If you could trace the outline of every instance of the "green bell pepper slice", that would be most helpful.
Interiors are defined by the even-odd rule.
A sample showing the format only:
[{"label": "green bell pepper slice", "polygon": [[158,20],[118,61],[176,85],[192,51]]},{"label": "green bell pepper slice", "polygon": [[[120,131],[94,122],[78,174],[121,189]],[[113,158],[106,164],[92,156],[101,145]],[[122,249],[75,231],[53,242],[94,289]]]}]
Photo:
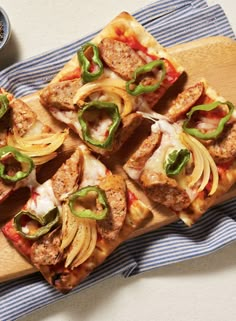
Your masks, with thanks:
[{"label": "green bell pepper slice", "polygon": [[169,154],[167,159],[164,164],[164,168],[166,172],[167,176],[174,176],[179,174],[186,165],[188,162],[190,158],[190,154],[189,150],[185,149],[181,149],[179,150],[175,150]]},{"label": "green bell pepper slice", "polygon": [[[78,112],[78,119],[81,126],[83,138],[86,142],[98,147],[106,149],[110,147],[112,145],[115,133],[119,126],[121,119],[117,105],[113,103],[107,102],[96,101],[92,101],[92,102],[85,104],[83,108]],[[105,110],[110,116],[112,120],[112,124],[109,126],[108,130],[108,134],[107,138],[103,141],[98,140],[91,137],[89,131],[89,127],[83,117],[85,112],[92,112],[97,109],[98,110]]]},{"label": "green bell pepper slice", "polygon": [[[225,124],[228,122],[235,108],[233,104],[228,101],[224,102],[216,101],[215,102],[208,104],[206,104],[195,106],[186,114],[187,118],[184,122],[183,125],[183,130],[187,133],[203,140],[215,139],[223,132]],[[199,111],[210,111],[218,107],[220,105],[227,105],[229,109],[229,112],[222,118],[220,120],[216,129],[210,132],[204,133],[199,130],[195,128],[188,127],[188,125],[194,112]]]},{"label": "green bell pepper slice", "polygon": [[[98,47],[93,44],[88,42],[89,43],[84,44],[81,49],[77,52],[78,59],[81,67],[81,76],[83,80],[85,83],[93,81],[97,79],[102,75],[104,68],[103,69],[103,64],[99,56],[99,51]],[[98,67],[97,71],[89,71],[91,66],[90,62],[85,55],[85,51],[90,47],[91,47],[93,51],[93,55],[92,60],[94,64]]]},{"label": "green bell pepper slice", "polygon": [[0,96],[0,119],[4,116],[7,111],[9,107],[9,101],[6,95],[2,94]]},{"label": "green bell pepper slice", "polygon": [[[32,171],[34,167],[34,164],[32,159],[26,155],[23,154],[13,147],[9,146],[5,146],[1,148],[0,149],[0,178],[1,178],[6,181],[11,182],[16,182],[21,180],[27,177]],[[8,156],[9,154],[13,156],[15,160],[22,164],[21,165],[21,166],[25,164],[27,168],[24,171],[23,169],[18,171],[12,176],[5,173],[5,166],[3,162],[4,158]]]},{"label": "green bell pepper slice", "polygon": [[[131,95],[136,96],[144,93],[148,93],[156,91],[161,85],[165,77],[166,73],[166,69],[165,64],[163,60],[154,60],[154,61],[139,67],[134,71],[132,79],[126,82],[126,91]],[[155,69],[156,68],[160,68],[162,72],[160,80],[155,83],[156,84],[150,85],[144,85],[140,82],[141,83],[136,84],[138,76],[147,74]]]},{"label": "green bell pepper slice", "polygon": [[[108,212],[108,207],[106,195],[104,191],[100,188],[97,186],[88,186],[83,188],[82,188],[76,192],[71,195],[69,199],[69,206],[72,213],[77,216],[81,218],[88,218],[97,220],[101,220],[105,219]],[[98,211],[93,211],[90,209],[84,209],[80,211],[79,211],[75,209],[75,205],[76,201],[81,200],[83,200],[87,195],[87,194],[91,192],[95,192],[97,194],[96,199],[96,204],[98,204],[102,209]]]},{"label": "green bell pepper slice", "polygon": [[[43,216],[36,215],[27,211],[21,211],[17,214],[15,216],[13,222],[14,222],[14,226],[18,233],[24,237],[28,239],[35,240],[44,235],[48,233],[59,221],[59,212],[57,207],[55,207]],[[37,228],[35,232],[31,234],[29,234],[23,231],[24,230],[24,226],[22,226],[22,216],[26,216],[35,221],[41,225],[41,227]]]}]

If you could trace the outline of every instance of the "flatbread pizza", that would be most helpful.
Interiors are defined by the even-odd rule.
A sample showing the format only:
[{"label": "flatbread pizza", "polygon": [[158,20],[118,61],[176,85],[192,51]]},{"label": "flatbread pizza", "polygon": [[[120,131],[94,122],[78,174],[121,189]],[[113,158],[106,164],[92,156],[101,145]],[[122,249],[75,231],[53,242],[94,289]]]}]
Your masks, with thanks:
[{"label": "flatbread pizza", "polygon": [[14,191],[25,186],[30,187],[36,185],[36,167],[46,163],[57,156],[57,151],[64,142],[68,134],[68,130],[56,133],[54,133],[50,127],[39,120],[36,113],[24,102],[20,99],[16,99],[13,95],[1,88],[0,89],[0,204]]},{"label": "flatbread pizza", "polygon": [[91,42],[84,44],[77,54],[71,59],[46,88],[42,90],[40,97],[42,105],[57,119],[72,128],[89,147],[98,154],[109,155],[117,151],[132,134],[140,124],[142,119],[141,115],[135,112],[139,110],[146,111],[151,110],[165,93],[169,87],[173,85],[183,72],[183,68],[169,54],[134,18],[127,13],[123,12],[107,25]]},{"label": "flatbread pizza", "polygon": [[173,211],[188,225],[192,225],[209,207],[213,205],[220,196],[228,191],[236,180],[236,164],[235,160],[236,150],[234,141],[235,129],[235,108],[233,104],[227,101],[203,80],[180,93],[170,107],[165,115],[157,115],[157,120],[151,115],[144,115],[153,122],[151,127],[150,134],[128,160],[123,167],[129,176],[141,185],[144,191],[151,199],[164,205]]},{"label": "flatbread pizza", "polygon": [[64,293],[69,291],[79,283],[104,261],[109,254],[122,242],[151,219],[152,213],[127,187],[124,179],[121,175],[113,174],[83,146],[77,148],[70,158],[60,167],[53,177],[34,189],[30,198],[20,212],[2,228],[4,234],[22,254],[36,266],[50,284]]},{"label": "flatbread pizza", "polygon": [[[148,222],[155,223],[155,217],[165,217],[166,224],[180,218],[190,226],[236,182],[236,149],[234,145],[235,127],[235,106],[217,94],[204,79],[181,92],[164,113],[160,114],[155,108],[160,99],[179,78],[185,69],[128,13],[123,12],[114,19],[91,41],[83,45],[73,57],[45,88],[34,94],[37,100],[52,116],[65,126],[65,132],[52,133],[49,127],[41,123],[35,114],[26,104],[7,93],[13,117],[11,132],[2,130],[2,143],[32,158],[37,167],[56,156],[55,151],[64,141],[70,127],[80,138],[74,145],[70,145],[71,155],[52,177],[40,184],[35,180],[33,185],[27,181],[31,189],[30,197],[22,208],[1,230],[18,251],[28,259],[43,275],[50,284],[63,293],[70,291],[103,262],[120,243],[137,234],[148,230]],[[140,134],[143,139],[140,145],[136,146]],[[142,136],[148,127],[149,132],[146,137]],[[122,148],[130,150],[126,154]]]}]

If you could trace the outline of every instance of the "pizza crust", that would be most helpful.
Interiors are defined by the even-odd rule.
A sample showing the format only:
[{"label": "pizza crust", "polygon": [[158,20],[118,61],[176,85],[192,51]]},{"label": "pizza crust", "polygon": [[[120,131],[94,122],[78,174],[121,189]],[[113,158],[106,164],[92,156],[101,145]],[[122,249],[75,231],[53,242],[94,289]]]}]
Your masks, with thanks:
[{"label": "pizza crust", "polygon": [[[181,74],[185,69],[177,62],[175,58],[168,53],[167,49],[163,48],[151,34],[147,32],[145,28],[132,16],[126,12],[122,12],[116,17],[96,36],[90,41],[96,45],[98,45],[101,41],[101,40],[107,37],[109,38],[113,38],[118,35],[115,32],[116,27],[125,31],[125,35],[130,36],[134,36],[144,47],[148,48],[148,54],[152,55],[156,55],[160,58],[165,58],[170,61],[173,66],[177,72]],[[79,65],[77,55],[76,53],[71,59],[60,71],[53,79],[52,82],[58,82],[64,76],[69,72],[75,70]]]}]

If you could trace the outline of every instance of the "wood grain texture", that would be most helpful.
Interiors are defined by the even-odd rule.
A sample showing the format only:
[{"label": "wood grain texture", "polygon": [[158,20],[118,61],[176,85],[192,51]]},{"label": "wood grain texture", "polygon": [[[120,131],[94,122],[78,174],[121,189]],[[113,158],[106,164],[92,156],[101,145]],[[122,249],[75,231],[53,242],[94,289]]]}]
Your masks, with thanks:
[{"label": "wood grain texture", "polygon": [[[230,39],[223,37],[211,37],[197,40],[186,44],[182,44],[171,48],[169,50],[185,68],[186,72],[168,92],[166,96],[161,100],[157,107],[164,110],[182,89],[200,79],[205,78],[211,86],[215,87],[217,91],[226,98],[236,104],[236,80],[235,76],[236,72],[236,42]],[[0,281],[4,281],[25,275],[35,272],[35,268],[24,259],[10,244],[0,232]],[[27,191],[24,190],[16,193],[10,197],[10,199],[0,206],[1,217],[0,222],[1,225],[11,218],[25,202],[27,198]],[[160,206],[155,206],[153,220],[146,226],[133,235],[134,236],[142,234],[168,224],[178,219],[174,214]],[[37,92],[34,94],[23,98],[39,115],[40,120],[50,125],[53,129],[58,130],[63,128],[63,125],[53,119],[45,109],[40,105]],[[71,134],[66,141],[65,146],[56,164],[54,160],[39,170],[39,175],[43,181],[52,175],[63,160],[64,152],[73,149],[73,146],[77,144],[79,140],[75,135]],[[230,192],[223,196],[219,202],[236,196],[236,188],[232,188]],[[153,204],[142,195],[140,194],[145,203],[153,209]],[[131,181],[127,184],[133,184]],[[117,171],[121,170],[118,167]]]}]

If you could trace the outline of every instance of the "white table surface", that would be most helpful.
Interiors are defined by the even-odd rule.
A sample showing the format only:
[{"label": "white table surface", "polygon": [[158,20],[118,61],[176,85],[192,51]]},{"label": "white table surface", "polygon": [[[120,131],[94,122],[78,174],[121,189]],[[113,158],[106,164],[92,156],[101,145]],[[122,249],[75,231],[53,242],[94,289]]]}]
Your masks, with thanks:
[{"label": "white table surface", "polygon": [[[102,282],[90,288],[72,296],[66,297],[61,301],[38,310],[20,319],[20,321],[92,321],[97,320],[110,321],[236,321],[236,242],[226,247],[210,255],[157,269],[128,279],[118,276]],[[103,26],[123,10],[131,12],[154,1],[146,0],[91,0],[87,1],[77,0],[37,0],[33,1],[27,0],[1,0],[0,5],[8,12],[12,25],[13,32],[9,45],[10,49],[1,53],[0,58],[0,69],[14,62],[25,59],[51,49],[59,47],[89,33],[94,31]],[[222,5],[236,33],[236,3],[232,0],[208,0],[209,5],[218,3]]]}]

